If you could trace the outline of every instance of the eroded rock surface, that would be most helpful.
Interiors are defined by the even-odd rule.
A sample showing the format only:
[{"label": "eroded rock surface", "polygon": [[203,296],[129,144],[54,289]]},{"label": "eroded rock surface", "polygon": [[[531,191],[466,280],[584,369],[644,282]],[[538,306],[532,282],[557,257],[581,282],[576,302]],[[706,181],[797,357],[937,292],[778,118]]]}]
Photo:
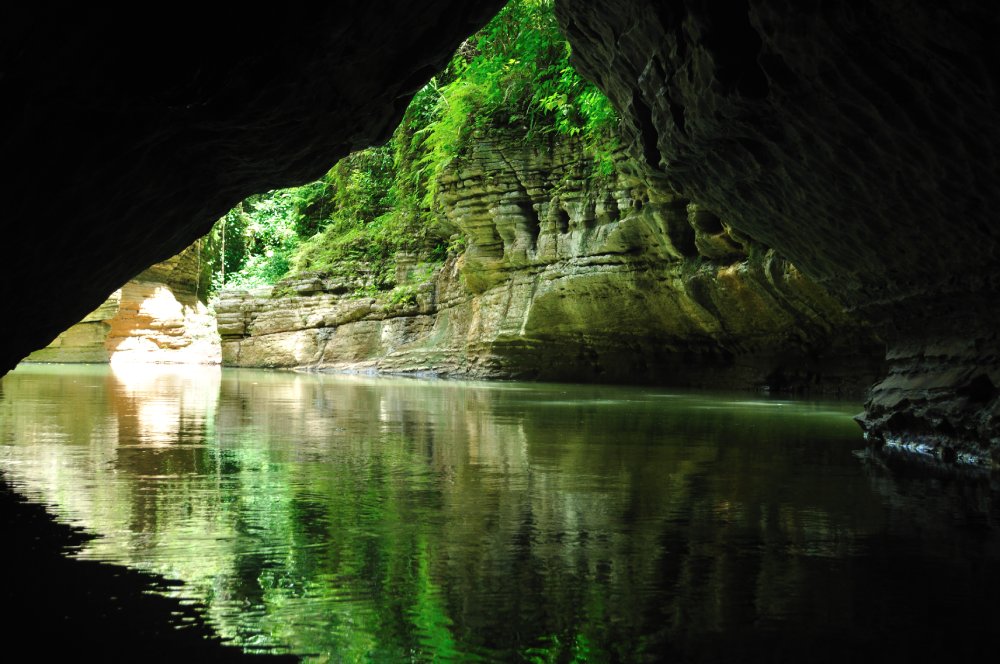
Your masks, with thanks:
[{"label": "eroded rock surface", "polygon": [[199,246],[193,245],[176,256],[152,266],[118,289],[99,307],[60,335],[48,346],[29,355],[26,361],[33,362],[104,363],[160,363],[219,364],[221,359],[221,350],[214,316],[199,298],[200,273]]},{"label": "eroded rock surface", "polygon": [[307,278],[255,291],[226,291],[216,303],[226,363],[242,366],[293,366],[326,369],[554,379],[627,381],[722,387],[794,389],[860,394],[880,368],[882,347],[868,329],[842,313],[843,306],[768,248],[728,229],[728,223],[671,191],[650,169],[631,169],[620,154],[616,176],[597,176],[591,156],[576,140],[534,145],[515,136],[483,138],[441,180],[441,214],[469,240],[465,252],[429,273],[411,303],[354,297],[354,287],[335,279]]},{"label": "eroded rock surface", "polygon": [[656,2],[649,0],[558,0],[556,9],[571,41],[577,65],[606,91],[623,113],[632,153],[658,169],[678,189],[740,230],[779,250],[809,277],[878,328],[889,345],[890,375],[872,391],[863,425],[872,438],[921,440],[946,457],[962,450],[982,457],[991,446],[996,461],[1000,445],[998,410],[1000,308],[995,294],[1000,283],[1000,225],[995,223],[1000,191],[995,182],[1000,154],[1000,52],[996,38],[1000,17],[993,3],[813,3],[773,1],[748,3]]}]

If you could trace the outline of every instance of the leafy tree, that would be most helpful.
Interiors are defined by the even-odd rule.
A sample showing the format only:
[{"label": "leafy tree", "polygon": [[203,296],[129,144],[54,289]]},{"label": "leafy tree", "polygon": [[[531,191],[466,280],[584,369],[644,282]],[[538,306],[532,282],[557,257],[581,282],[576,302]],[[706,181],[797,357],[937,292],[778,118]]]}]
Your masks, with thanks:
[{"label": "leafy tree", "polygon": [[294,228],[296,205],[295,190],[285,189],[252,196],[243,201],[224,216],[213,229],[213,245],[218,248],[217,268],[215,284],[216,288],[224,284],[242,286],[255,286],[273,283],[288,272],[291,257],[300,242]]}]

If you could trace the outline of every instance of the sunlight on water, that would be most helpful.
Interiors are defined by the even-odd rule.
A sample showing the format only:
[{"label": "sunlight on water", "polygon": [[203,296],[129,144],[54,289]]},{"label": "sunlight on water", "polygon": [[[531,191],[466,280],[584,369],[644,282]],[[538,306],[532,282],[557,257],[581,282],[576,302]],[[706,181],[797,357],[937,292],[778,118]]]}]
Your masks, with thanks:
[{"label": "sunlight on water", "polygon": [[[883,551],[894,546],[923,551],[923,558],[898,565],[934,564],[948,580],[961,573],[941,563],[954,558],[956,508],[910,497],[899,482],[865,469],[851,454],[863,443],[852,417],[859,405],[594,386],[479,383],[221,370],[203,367],[23,366],[3,379],[0,403],[0,470],[18,489],[65,520],[101,534],[78,554],[85,558],[116,562],[182,579],[178,595],[204,604],[217,631],[249,649],[279,646],[322,660],[624,660],[699,657],[756,647],[768,649],[775,639],[867,639],[924,611],[912,600],[933,590],[902,591],[902,582],[886,580]],[[993,534],[961,550],[977,561],[997,554]]]}]

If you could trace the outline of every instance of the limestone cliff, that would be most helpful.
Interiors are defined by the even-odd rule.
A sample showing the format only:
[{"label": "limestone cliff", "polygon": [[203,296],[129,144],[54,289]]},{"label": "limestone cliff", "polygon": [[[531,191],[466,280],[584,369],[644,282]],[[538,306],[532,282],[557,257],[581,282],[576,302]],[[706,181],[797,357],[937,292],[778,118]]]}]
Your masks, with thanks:
[{"label": "limestone cliff", "polygon": [[96,310],[58,336],[50,345],[31,354],[26,362],[78,362],[219,364],[220,347],[214,318],[198,297],[200,270],[197,244],[175,256],[152,266],[118,289]]},{"label": "limestone cliff", "polygon": [[216,303],[225,363],[238,366],[274,366],[501,377],[648,382],[714,387],[800,389],[861,393],[880,368],[882,348],[868,328],[842,313],[843,306],[770,249],[731,229],[728,223],[670,190],[652,170],[633,166],[619,153],[615,176],[595,175],[592,156],[577,140],[537,144],[516,136],[482,137],[441,177],[439,197],[443,219],[466,238],[465,252],[430,270],[411,298],[354,298],[352,285],[320,276],[287,282],[274,289],[223,292]]}]

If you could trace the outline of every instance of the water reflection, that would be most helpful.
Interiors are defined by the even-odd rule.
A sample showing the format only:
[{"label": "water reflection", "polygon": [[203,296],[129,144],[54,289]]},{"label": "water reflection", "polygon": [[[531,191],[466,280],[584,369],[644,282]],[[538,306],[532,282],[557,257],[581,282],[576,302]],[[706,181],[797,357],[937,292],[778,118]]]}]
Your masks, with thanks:
[{"label": "water reflection", "polygon": [[[923,517],[911,498],[892,495],[850,455],[860,444],[852,407],[605,387],[442,382],[220,370],[208,367],[122,368],[31,366],[4,377],[0,416],[0,466],[12,482],[65,517],[103,535],[80,555],[129,564],[186,580],[182,594],[206,603],[218,631],[250,648],[279,644],[323,660],[527,659],[536,661],[749,658],[754,652],[825,655],[880,643],[880,635],[930,611],[942,587],[896,579],[883,553],[912,547],[917,567],[940,566],[960,598],[969,563],[983,566],[997,554],[992,529],[968,539],[946,529],[914,536],[911,526]],[[979,574],[978,582],[992,588],[995,574]]]}]

